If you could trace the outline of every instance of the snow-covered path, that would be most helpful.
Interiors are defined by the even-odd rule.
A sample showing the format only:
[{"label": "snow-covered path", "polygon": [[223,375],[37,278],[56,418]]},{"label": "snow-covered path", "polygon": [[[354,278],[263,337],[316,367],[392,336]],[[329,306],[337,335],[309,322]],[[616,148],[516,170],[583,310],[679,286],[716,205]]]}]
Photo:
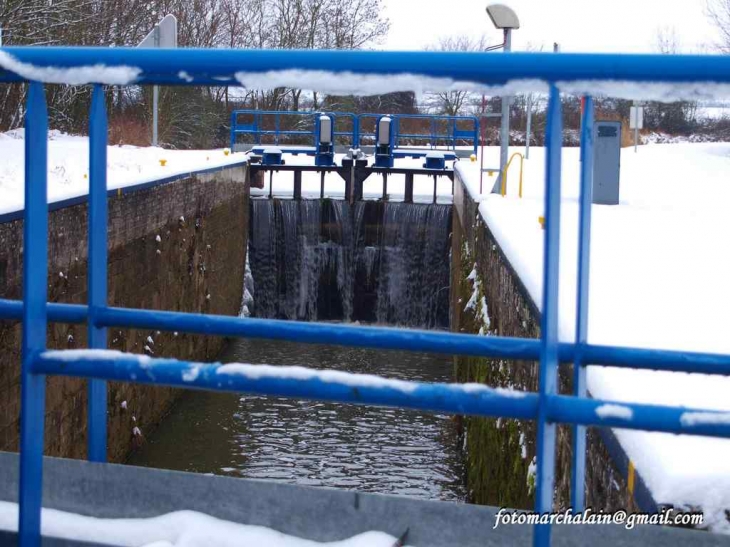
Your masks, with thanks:
[{"label": "snow-covered path", "polygon": [[[108,146],[108,190],[146,183],[194,171],[225,166],[242,161],[243,154],[224,154],[224,150],[168,150],[154,147]],[[71,136],[52,130],[49,134],[48,159],[48,198],[51,203],[88,194],[89,151],[88,138],[83,136]],[[0,134],[0,215],[24,209],[24,133],[22,129]],[[161,160],[165,160],[165,165],[161,165]]]},{"label": "snow-covered path", "polygon": [[[727,221],[727,208],[730,201],[730,144],[675,144],[643,146],[636,155],[631,148],[622,151],[621,198],[620,206],[593,206],[589,320],[590,343],[730,354],[730,225]],[[619,430],[614,431],[657,502],[702,506],[715,529],[730,532],[723,510],[730,507],[730,440]],[[541,306],[543,232],[537,218],[543,214],[545,149],[531,149],[531,159],[525,162],[525,198],[517,198],[517,168],[510,172],[508,196],[490,195],[479,197],[479,165],[460,162],[457,167],[475,197],[481,200],[481,213],[537,305]],[[588,367],[588,388],[594,397],[618,401],[648,403],[730,411],[730,377],[598,367]],[[579,175],[579,149],[563,149],[559,328],[561,340],[570,341],[575,333]],[[493,164],[496,160],[496,149],[487,149]]]}]

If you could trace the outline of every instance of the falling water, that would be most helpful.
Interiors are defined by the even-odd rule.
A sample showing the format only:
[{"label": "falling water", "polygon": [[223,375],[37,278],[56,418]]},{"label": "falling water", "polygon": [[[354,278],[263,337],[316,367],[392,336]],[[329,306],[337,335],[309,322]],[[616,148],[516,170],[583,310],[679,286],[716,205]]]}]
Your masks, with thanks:
[{"label": "falling water", "polygon": [[448,327],[449,260],[451,216],[451,206],[361,201],[353,206],[338,200],[253,200],[251,214],[250,261],[257,292],[253,314],[258,317],[308,320],[334,320],[374,322],[425,328]]}]

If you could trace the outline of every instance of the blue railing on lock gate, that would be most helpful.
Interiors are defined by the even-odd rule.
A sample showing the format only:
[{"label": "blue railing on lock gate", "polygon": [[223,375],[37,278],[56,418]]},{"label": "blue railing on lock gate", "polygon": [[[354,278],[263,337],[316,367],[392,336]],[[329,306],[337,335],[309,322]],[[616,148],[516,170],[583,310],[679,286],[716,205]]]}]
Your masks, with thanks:
[{"label": "blue railing on lock gate", "polygon": [[[480,123],[478,118],[471,116],[450,116],[419,114],[399,114],[391,116],[395,125],[394,130],[394,146],[395,150],[411,147],[424,147],[428,149],[445,149],[455,150],[460,146],[470,148],[473,154],[477,155],[479,143]],[[376,137],[375,125],[382,114],[366,113],[358,115],[359,129],[359,138],[357,142],[361,145],[374,144]]]},{"label": "blue railing on lock gate", "polygon": [[[289,145],[295,153],[314,153],[317,138],[315,118],[323,113],[333,117],[335,144],[355,148],[374,144],[376,136],[375,127],[377,120],[387,113],[368,113],[356,115],[352,113],[323,111],[319,112],[244,110],[236,110],[231,113],[230,128],[230,145],[232,150],[237,150],[238,145]],[[480,122],[476,117],[468,116],[411,115],[397,114],[391,115],[394,125],[394,148],[421,147],[423,156],[431,149],[455,150],[459,147],[469,148],[474,155],[478,151]],[[247,137],[250,142],[242,143],[240,137]]]},{"label": "blue railing on lock gate", "polygon": [[236,145],[241,144],[239,136],[248,136],[252,142],[244,144],[255,145],[269,144],[274,145],[294,145],[303,153],[311,151],[304,147],[310,147],[312,154],[316,145],[316,117],[323,114],[327,114],[333,118],[333,136],[336,144],[341,143],[345,146],[353,147],[357,140],[358,119],[353,113],[324,111],[318,112],[248,110],[235,110],[231,113],[230,126],[230,145],[232,150],[236,150]]},{"label": "blue railing on lock gate", "polygon": [[[561,105],[557,85],[568,82],[618,81],[680,83],[730,83],[730,57],[507,54],[503,55],[421,52],[238,51],[106,49],[37,47],[33,48],[6,48],[0,82],[28,82],[26,117],[23,301],[0,300],[0,317],[23,321],[22,358],[19,535],[23,547],[39,546],[46,374],[89,377],[88,457],[96,462],[106,460],[106,380],[139,382],[205,389],[242,391],[361,404],[374,404],[461,414],[537,420],[537,459],[536,512],[545,513],[552,509],[557,423],[572,424],[574,449],[572,503],[575,510],[583,507],[585,443],[586,425],[730,438],[729,415],[702,411],[703,419],[683,419],[692,409],[622,402],[632,417],[597,415],[596,409],[607,402],[585,397],[585,364],[730,375],[730,355],[707,354],[593,345],[586,341],[587,324],[592,182],[592,102],[588,97],[583,117],[576,339],[570,342],[558,342],[558,281],[561,198]],[[526,339],[213,316],[138,309],[115,308],[107,306],[107,218],[106,169],[107,118],[103,84],[220,85],[223,80],[235,83],[236,71],[263,72],[286,70],[365,74],[381,79],[403,73],[497,86],[518,79],[546,82],[548,91],[543,293],[540,339]],[[107,327],[131,327],[227,336],[241,336],[539,361],[539,390],[534,393],[466,389],[460,385],[390,382],[358,384],[357,379],[325,382],[314,372],[306,379],[288,378],[284,375],[223,375],[216,364],[205,365],[100,352],[45,351],[47,322],[87,323],[90,349],[105,349]],[[44,83],[92,84],[90,122],[89,273],[87,306],[47,303],[48,214],[47,193],[47,116]],[[575,362],[575,395],[558,395],[556,381],[559,362]],[[533,536],[535,546],[549,545],[551,527],[537,523]],[[186,374],[194,366],[197,375]]]}]

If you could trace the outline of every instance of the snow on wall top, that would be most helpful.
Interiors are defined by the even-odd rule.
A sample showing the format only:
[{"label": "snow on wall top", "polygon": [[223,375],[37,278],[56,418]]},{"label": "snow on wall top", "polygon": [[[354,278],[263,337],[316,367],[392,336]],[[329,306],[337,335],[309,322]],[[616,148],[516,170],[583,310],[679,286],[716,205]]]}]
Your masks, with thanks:
[{"label": "snow on wall top", "polygon": [[[223,167],[239,163],[245,160],[242,154],[230,154],[226,156],[222,150],[177,151],[153,147],[139,147],[124,145],[107,147],[107,188],[111,190],[143,184],[192,172]],[[88,137],[83,136],[73,136],[50,130],[48,148],[48,198],[51,203],[88,195],[89,151]],[[20,129],[0,134],[0,216],[24,209],[24,131]],[[166,160],[165,165],[160,165],[162,159]]]}]

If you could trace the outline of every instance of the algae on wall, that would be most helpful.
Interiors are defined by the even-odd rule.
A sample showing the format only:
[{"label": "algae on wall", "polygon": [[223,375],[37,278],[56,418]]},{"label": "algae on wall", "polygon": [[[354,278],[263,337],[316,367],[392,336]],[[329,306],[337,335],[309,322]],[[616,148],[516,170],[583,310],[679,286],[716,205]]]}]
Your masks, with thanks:
[{"label": "algae on wall", "polygon": [[[464,444],[467,455],[467,484],[470,500],[475,503],[520,508],[530,508],[534,503],[534,424],[526,421],[498,418],[464,417]],[[497,326],[489,314],[489,307],[483,277],[467,242],[462,240],[458,256],[458,278],[452,281],[457,284],[455,305],[458,309],[458,331],[490,336]],[[527,390],[534,388],[528,378],[516,377],[510,370],[515,365],[500,359],[459,356],[455,358],[455,374],[457,382],[479,382],[490,386]]]},{"label": "algae on wall", "polygon": [[[468,333],[526,338],[540,338],[539,311],[478,212],[476,203],[465,193],[458,180],[455,189],[452,247],[452,265],[451,322],[453,331]],[[532,421],[466,417],[464,421],[464,446],[467,457],[467,486],[470,502],[530,510],[534,504],[536,424]],[[634,508],[633,492],[628,488],[626,478],[612,460],[596,428],[589,428],[587,435],[586,480],[586,505],[606,510]],[[457,382],[479,382],[494,387],[502,387],[534,392],[538,390],[539,366],[537,362],[465,357],[455,357],[455,374]],[[572,452],[570,427],[559,424],[557,431],[554,505],[557,510],[570,506],[570,483]],[[561,394],[572,394],[572,366],[562,365],[558,375],[558,389]]]}]

